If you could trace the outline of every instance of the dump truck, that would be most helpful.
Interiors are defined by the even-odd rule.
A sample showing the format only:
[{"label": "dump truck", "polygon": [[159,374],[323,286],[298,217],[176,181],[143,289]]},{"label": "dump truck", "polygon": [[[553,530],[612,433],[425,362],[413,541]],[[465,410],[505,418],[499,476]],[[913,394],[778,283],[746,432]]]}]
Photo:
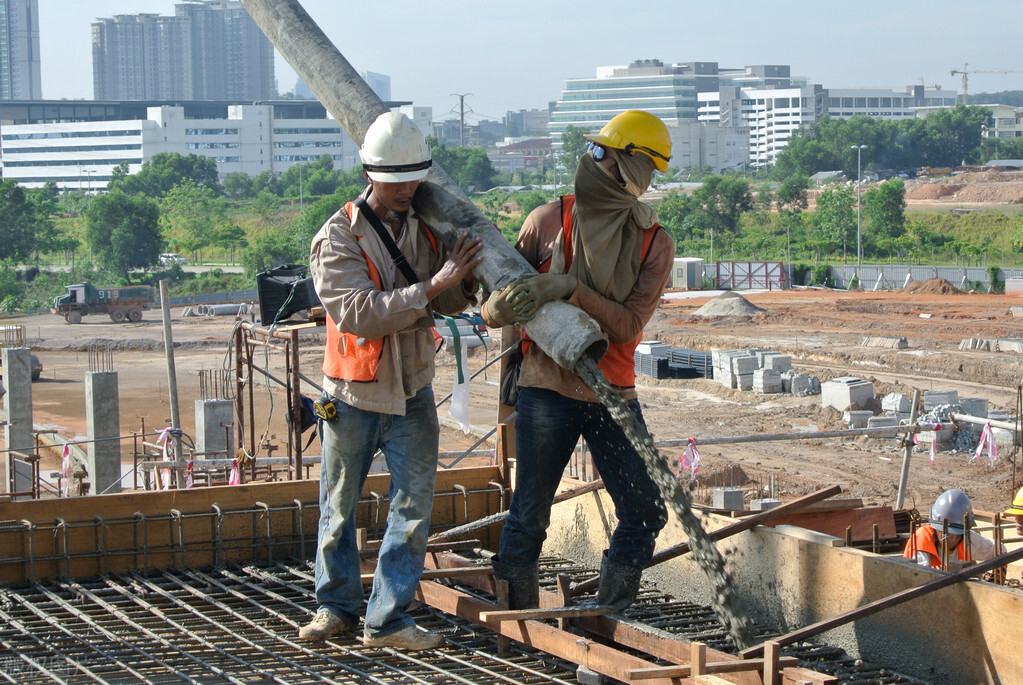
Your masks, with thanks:
[{"label": "dump truck", "polygon": [[90,314],[107,313],[112,321],[119,323],[126,321],[137,322],[141,320],[143,310],[150,309],[155,300],[154,289],[150,286],[132,286],[108,288],[97,288],[89,283],[65,286],[65,294],[55,296],[51,313],[62,315],[68,323],[75,324],[80,323],[83,316]]}]

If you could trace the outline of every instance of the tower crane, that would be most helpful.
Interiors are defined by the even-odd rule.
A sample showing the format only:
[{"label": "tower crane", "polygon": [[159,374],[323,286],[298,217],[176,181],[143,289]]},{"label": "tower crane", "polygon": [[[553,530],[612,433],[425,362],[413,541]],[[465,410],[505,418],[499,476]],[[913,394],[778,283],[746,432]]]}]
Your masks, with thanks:
[{"label": "tower crane", "polygon": [[994,69],[969,69],[965,62],[962,69],[954,68],[950,70],[950,75],[960,74],[962,78],[963,102],[964,105],[968,104],[968,74],[1015,73],[1020,73],[1020,70]]}]

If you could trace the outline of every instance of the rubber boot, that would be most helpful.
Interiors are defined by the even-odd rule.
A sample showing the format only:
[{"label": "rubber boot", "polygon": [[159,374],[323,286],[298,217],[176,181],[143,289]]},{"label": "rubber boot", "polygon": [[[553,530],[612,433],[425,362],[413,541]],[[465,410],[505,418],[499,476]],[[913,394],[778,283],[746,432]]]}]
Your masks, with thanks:
[{"label": "rubber boot", "polygon": [[494,557],[492,561],[495,577],[508,582],[509,596],[509,609],[514,610],[539,608],[538,563],[527,566],[510,565],[500,562]]},{"label": "rubber boot", "polygon": [[611,607],[613,613],[620,613],[633,604],[639,590],[642,573],[642,568],[619,563],[609,559],[605,550],[601,563],[600,578],[596,604]]}]

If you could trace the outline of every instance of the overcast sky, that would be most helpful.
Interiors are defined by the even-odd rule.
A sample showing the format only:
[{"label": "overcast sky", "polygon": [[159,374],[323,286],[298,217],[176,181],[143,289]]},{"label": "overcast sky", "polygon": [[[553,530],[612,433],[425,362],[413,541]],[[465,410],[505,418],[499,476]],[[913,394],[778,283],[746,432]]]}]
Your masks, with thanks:
[{"label": "overcast sky", "polygon": [[[1019,48],[1019,32],[1023,22],[1023,3],[1013,0],[990,7],[949,0],[860,0],[851,3],[834,0],[752,0],[611,2],[604,0],[519,0],[515,2],[376,0],[302,0],[302,5],[356,69],[390,75],[393,98],[432,107],[435,119],[446,118],[459,102],[454,93],[465,94],[471,120],[500,120],[507,111],[544,107],[559,96],[567,78],[593,77],[597,66],[624,65],[636,59],[658,59],[665,63],[716,60],[723,68],[755,64],[790,64],[793,73],[829,87],[877,87],[897,89],[922,82],[962,92],[961,76],[949,74],[952,68],[995,72],[970,74],[970,93],[1023,89],[1023,52]],[[40,0],[40,21],[43,98],[92,99],[91,23],[100,17],[147,12],[173,16],[175,0]],[[276,73],[279,91],[290,91],[296,82],[293,70],[278,55]]]}]

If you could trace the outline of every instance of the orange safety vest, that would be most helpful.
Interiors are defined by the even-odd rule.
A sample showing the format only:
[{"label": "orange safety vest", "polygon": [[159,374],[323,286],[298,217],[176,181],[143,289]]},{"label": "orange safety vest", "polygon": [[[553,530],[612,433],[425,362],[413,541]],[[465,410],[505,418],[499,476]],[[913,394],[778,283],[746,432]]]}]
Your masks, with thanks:
[{"label": "orange safety vest", "polygon": [[[361,339],[354,334],[338,330],[337,325],[328,312],[326,316],[326,341],[322,370],[325,375],[336,380],[351,382],[375,382],[383,349],[383,338],[372,340]],[[378,290],[382,290],[382,281],[378,268],[364,251],[360,249],[367,263],[370,278],[376,286]],[[420,221],[419,225],[429,240],[433,251],[437,252],[437,241],[426,224]],[[345,210],[351,222],[353,215],[353,201],[345,204]]]},{"label": "orange safety vest", "polygon": [[[930,557],[932,568],[939,568],[941,564],[941,559],[936,540],[935,529],[930,525],[925,525],[916,529],[914,536],[908,541],[903,553],[904,558],[915,559],[917,552],[926,552]],[[957,560],[962,561],[970,561],[971,559],[965,558],[965,545],[961,542],[955,549]]]},{"label": "orange safety vest", "polygon": [[[634,352],[642,338],[642,331],[634,340],[627,343],[618,343],[609,340],[608,351],[597,365],[611,384],[620,387],[633,387],[635,383],[635,369]],[[572,245],[572,230],[573,226],[572,211],[575,200],[575,195],[565,195],[561,197],[562,207],[562,226],[564,237],[565,270],[568,271],[571,265],[573,256]],[[661,226],[656,223],[652,228],[644,231],[641,253],[641,263],[646,259],[657,231]],[[548,273],[552,259],[547,258],[536,270],[540,273]],[[528,336],[523,332],[523,354],[527,352],[532,343]]]}]

